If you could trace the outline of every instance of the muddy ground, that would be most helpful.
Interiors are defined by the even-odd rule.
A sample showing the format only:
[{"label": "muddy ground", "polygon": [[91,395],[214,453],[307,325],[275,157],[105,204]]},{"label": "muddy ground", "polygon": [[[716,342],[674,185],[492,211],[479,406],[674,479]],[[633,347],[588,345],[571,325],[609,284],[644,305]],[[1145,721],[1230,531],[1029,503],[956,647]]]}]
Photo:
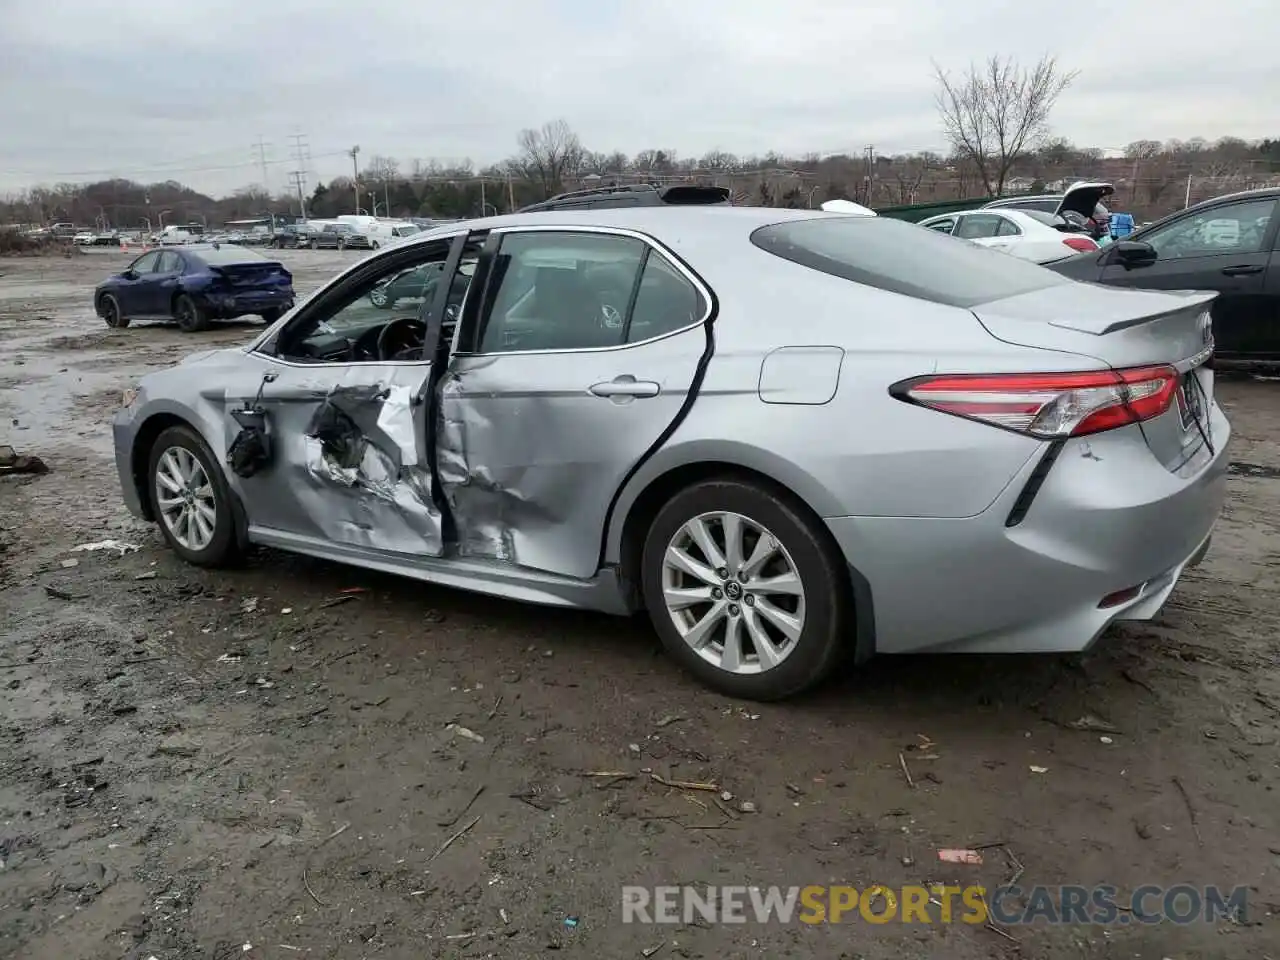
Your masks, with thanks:
[{"label": "muddy ground", "polygon": [[[1086,657],[885,658],[785,706],[742,705],[704,691],[660,656],[646,623],[525,607],[263,550],[238,572],[204,572],[181,564],[121,506],[107,427],[122,387],[191,350],[246,340],[257,324],[231,325],[193,336],[162,325],[110,331],[91,313],[90,291],[123,257],[85,254],[71,259],[0,260],[0,440],[47,460],[48,475],[0,478],[0,956],[30,960],[431,957],[1146,958],[1280,958],[1280,565],[1280,382],[1222,381],[1218,394],[1235,422],[1230,500],[1205,564],[1188,574],[1158,622],[1114,630]],[[993,845],[981,867],[938,863],[936,849],[1002,842],[1024,868],[1019,884],[1243,884],[1252,888],[1245,922],[990,930],[981,926],[623,925],[623,884],[1002,883],[1015,860]],[[300,292],[325,281],[350,254],[287,251]],[[647,774],[714,784],[734,797],[662,786]],[[107,538],[139,546],[130,553],[73,549]],[[1083,717],[1100,718],[1116,732],[1072,728]],[[590,771],[625,771],[630,777],[584,777]]]}]

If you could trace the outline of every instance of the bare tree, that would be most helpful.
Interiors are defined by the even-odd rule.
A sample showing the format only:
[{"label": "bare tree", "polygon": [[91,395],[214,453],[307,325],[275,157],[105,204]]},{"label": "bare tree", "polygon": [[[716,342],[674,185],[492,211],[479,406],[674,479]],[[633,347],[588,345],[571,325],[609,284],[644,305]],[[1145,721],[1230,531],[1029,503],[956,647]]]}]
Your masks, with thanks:
[{"label": "bare tree", "polygon": [[371,157],[363,173],[364,179],[378,181],[395,180],[399,178],[399,164],[394,158],[381,155],[376,155]]},{"label": "bare tree", "polygon": [[1154,158],[1162,152],[1162,146],[1159,141],[1151,140],[1138,140],[1130,143],[1125,147],[1124,154],[1127,159],[1136,160],[1148,160]]},{"label": "bare tree", "polygon": [[520,155],[514,159],[514,166],[520,170],[526,178],[539,183],[545,198],[560,190],[566,177],[577,173],[583,161],[585,151],[578,137],[564,119],[547,122],[540,129],[523,129],[518,136]]},{"label": "bare tree", "polygon": [[1048,133],[1048,118],[1057,100],[1078,75],[1076,71],[1062,72],[1055,57],[1045,56],[1031,68],[1023,68],[1012,58],[990,57],[981,67],[973,63],[961,77],[954,78],[935,63],[936,104],[946,137],[956,154],[970,160],[989,194],[1000,195],[1014,165],[1043,141]]}]

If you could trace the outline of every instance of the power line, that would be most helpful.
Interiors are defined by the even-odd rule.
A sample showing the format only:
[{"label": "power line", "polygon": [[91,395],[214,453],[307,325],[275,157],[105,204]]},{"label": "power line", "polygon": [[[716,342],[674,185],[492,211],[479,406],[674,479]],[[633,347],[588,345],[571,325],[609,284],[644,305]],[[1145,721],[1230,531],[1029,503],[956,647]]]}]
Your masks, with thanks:
[{"label": "power line", "polygon": [[269,192],[269,180],[266,153],[266,147],[270,145],[264,143],[260,133],[258,142],[254,146],[257,152],[258,161],[261,167],[263,189]]},{"label": "power line", "polygon": [[298,193],[300,217],[306,219],[306,203],[305,198],[307,181],[308,164],[310,152],[306,134],[293,134],[291,138],[294,144],[293,151],[297,166],[290,174],[293,183]]}]

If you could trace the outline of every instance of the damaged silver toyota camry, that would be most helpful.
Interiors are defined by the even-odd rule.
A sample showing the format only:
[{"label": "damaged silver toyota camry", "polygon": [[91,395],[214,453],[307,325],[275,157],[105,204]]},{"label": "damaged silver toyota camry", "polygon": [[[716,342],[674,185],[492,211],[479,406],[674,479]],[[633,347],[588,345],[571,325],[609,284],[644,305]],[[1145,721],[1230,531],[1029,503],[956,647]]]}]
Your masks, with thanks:
[{"label": "damaged silver toyota camry", "polygon": [[118,467],[129,508],[158,524],[173,550],[195,565],[222,565],[255,543],[518,600],[628,614],[646,609],[671,656],[711,686],[737,697],[776,700],[811,686],[847,654],[856,662],[874,653],[1083,650],[1113,621],[1153,618],[1185,568],[1201,559],[1223,502],[1229,424],[1214,399],[1207,295],[1104,289],[898,221],[771,208],[642,208],[528,214],[458,223],[425,232],[354,265],[244,347],[205,352],[142,380],[114,421]]}]

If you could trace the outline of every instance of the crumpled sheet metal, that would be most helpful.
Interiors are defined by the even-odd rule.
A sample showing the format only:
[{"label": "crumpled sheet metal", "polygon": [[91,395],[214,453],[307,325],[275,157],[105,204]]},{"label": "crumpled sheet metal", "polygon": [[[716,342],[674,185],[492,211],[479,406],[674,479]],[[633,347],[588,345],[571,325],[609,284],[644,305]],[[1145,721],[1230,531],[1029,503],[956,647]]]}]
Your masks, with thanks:
[{"label": "crumpled sheet metal", "polygon": [[[511,525],[509,498],[518,499],[514,493],[501,490],[483,466],[469,462],[467,446],[468,422],[464,411],[475,410],[473,406],[450,401],[452,396],[463,392],[461,381],[455,378],[443,383],[438,417],[437,470],[440,483],[454,519],[459,555],[513,562],[517,560]],[[494,493],[508,494],[494,497]]]},{"label": "crumpled sheet metal", "polygon": [[417,440],[412,389],[403,385],[383,386],[335,387],[313,416],[302,443],[305,488],[298,491],[298,498],[324,534],[336,541],[391,551],[437,556],[443,553],[442,518],[431,497],[431,475]]}]

